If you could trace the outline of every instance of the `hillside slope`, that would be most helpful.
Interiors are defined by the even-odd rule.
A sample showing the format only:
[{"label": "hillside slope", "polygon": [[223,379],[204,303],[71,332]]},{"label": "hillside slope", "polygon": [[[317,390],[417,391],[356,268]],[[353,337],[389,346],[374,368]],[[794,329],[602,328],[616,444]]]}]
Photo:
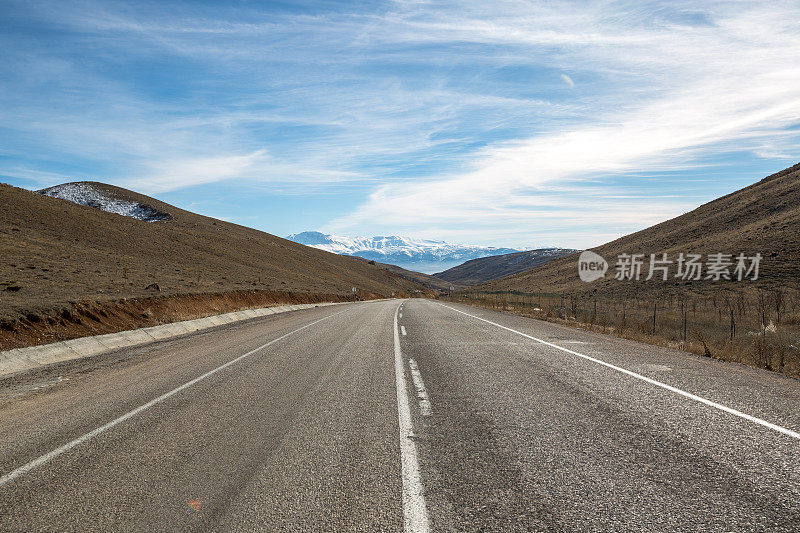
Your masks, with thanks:
[{"label": "hillside slope", "polygon": [[357,287],[364,296],[389,296],[395,292],[411,293],[423,290],[422,286],[365,262],[308,247],[253,229],[195,214],[131,191],[99,183],[81,182],[124,207],[130,203],[149,208],[149,221],[117,214],[5,185],[0,186],[0,298],[0,318],[13,319],[33,311],[62,307],[76,301],[102,301],[183,294],[202,294],[249,290],[272,291],[352,297],[351,287]]},{"label": "hillside slope", "polygon": [[[491,290],[590,292],[612,296],[635,293],[663,294],[690,291],[706,292],[712,288],[764,287],[768,288],[797,287],[800,280],[800,163],[745,188],[705,204],[686,214],[616,240],[593,249],[609,262],[609,271],[603,279],[587,284],[578,278],[578,255],[565,257],[534,269],[482,285],[480,289]],[[705,262],[708,254],[745,254],[749,256],[759,253],[763,256],[758,280],[739,283],[674,279],[674,265],[669,281],[621,281],[613,279],[618,254],[642,253],[646,255],[668,253],[668,257],[675,260],[680,252],[702,254]],[[646,277],[649,261],[645,261],[642,271]]]},{"label": "hillside slope", "polygon": [[434,274],[435,277],[451,282],[458,285],[467,286],[476,285],[525,271],[576,251],[570,249],[549,248],[525,251],[474,259],[442,272]]}]

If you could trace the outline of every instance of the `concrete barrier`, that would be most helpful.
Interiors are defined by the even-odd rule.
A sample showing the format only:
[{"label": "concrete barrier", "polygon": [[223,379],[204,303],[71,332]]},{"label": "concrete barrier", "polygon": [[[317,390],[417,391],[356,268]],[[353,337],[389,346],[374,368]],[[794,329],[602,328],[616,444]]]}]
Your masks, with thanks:
[{"label": "concrete barrier", "polygon": [[233,312],[196,319],[103,335],[79,338],[45,345],[14,349],[0,352],[0,376],[15,373],[50,364],[99,354],[117,349],[145,344],[235,322],[274,314],[320,306],[338,305],[341,303],[325,302],[327,303],[286,305]]},{"label": "concrete barrier", "polygon": [[130,344],[128,337],[125,336],[120,333],[113,333],[105,335],[99,336],[98,335],[97,339],[100,343],[108,349],[116,349],[122,347],[129,346]]},{"label": "concrete barrier", "polygon": [[96,337],[85,337],[67,341],[63,343],[80,356],[84,357],[110,350],[109,347],[105,345]]},{"label": "concrete barrier", "polygon": [[205,318],[198,319],[194,321],[195,325],[200,329],[205,329],[211,327],[213,327],[217,325],[214,321],[210,320],[211,319],[207,317]]},{"label": "concrete barrier", "polygon": [[[27,367],[32,367],[53,362],[80,357],[80,354],[72,349],[66,342],[59,342],[41,346],[22,348],[18,350],[18,355],[21,356],[17,361],[29,363]],[[3,353],[0,353],[0,357],[2,357]]]},{"label": "concrete barrier", "polygon": [[145,331],[142,329],[137,330],[131,330],[120,332],[119,335],[123,336],[130,343],[127,345],[145,344],[143,343],[151,342],[155,339]]},{"label": "concrete barrier", "polygon": [[143,328],[143,331],[147,333],[153,340],[160,340],[174,336],[172,332],[168,328],[164,328],[161,326],[151,326],[153,327]]},{"label": "concrete barrier", "polygon": [[226,324],[226,321],[219,316],[210,316],[212,317],[207,317],[207,320],[213,324],[214,326]]}]

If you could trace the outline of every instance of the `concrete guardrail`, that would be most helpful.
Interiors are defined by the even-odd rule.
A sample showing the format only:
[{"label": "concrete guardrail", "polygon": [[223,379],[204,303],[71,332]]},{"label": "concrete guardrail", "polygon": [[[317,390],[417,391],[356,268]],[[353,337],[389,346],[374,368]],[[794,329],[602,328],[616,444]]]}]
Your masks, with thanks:
[{"label": "concrete guardrail", "polygon": [[255,309],[250,309],[196,319],[164,324],[145,328],[95,336],[85,337],[49,344],[9,350],[0,352],[0,376],[27,370],[59,362],[92,356],[108,351],[140,345],[239,321],[275,314],[320,306],[336,305],[339,303],[319,303],[315,304],[303,304],[285,305]]}]

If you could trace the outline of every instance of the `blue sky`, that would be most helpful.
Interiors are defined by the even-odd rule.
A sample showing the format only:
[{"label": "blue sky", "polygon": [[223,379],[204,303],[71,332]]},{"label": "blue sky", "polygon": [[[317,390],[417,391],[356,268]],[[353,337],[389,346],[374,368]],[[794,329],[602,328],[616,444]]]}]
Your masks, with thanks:
[{"label": "blue sky", "polygon": [[90,179],[124,186],[188,209],[283,235],[310,229],[348,235],[396,234],[464,243],[526,248],[539,246],[590,247],[676,215],[800,161],[800,5],[796,1],[544,2],[399,1],[395,2],[17,2],[0,0],[0,179],[17,186],[39,188],[67,181]]}]

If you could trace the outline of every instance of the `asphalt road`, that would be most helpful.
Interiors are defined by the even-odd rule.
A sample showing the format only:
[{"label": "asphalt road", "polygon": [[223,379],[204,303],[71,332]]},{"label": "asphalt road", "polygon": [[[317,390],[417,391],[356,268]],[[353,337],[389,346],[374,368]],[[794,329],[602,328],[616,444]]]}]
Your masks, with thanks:
[{"label": "asphalt road", "polygon": [[800,520],[800,381],[763,371],[466,306],[421,300],[397,300],[310,309],[262,318],[171,340],[50,367],[0,381],[0,531],[463,531],[798,531]]}]

